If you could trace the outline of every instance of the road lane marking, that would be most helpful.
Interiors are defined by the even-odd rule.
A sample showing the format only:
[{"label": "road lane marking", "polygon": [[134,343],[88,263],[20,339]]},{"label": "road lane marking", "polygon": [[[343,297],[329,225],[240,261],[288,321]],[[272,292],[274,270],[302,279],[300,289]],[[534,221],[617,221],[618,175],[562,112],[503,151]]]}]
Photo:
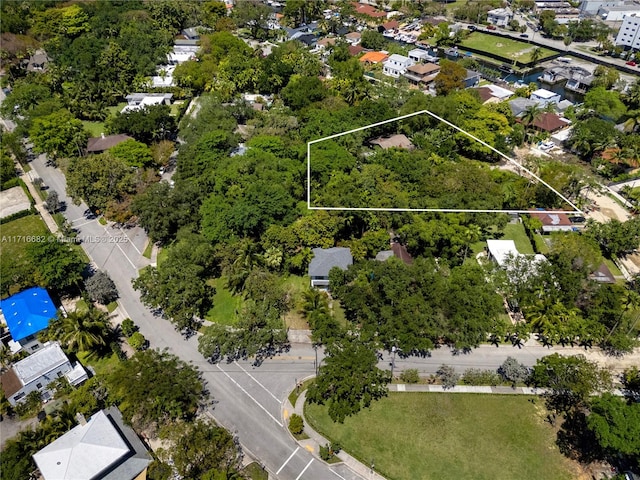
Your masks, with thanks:
[{"label": "road lane marking", "polygon": [[[75,224],[72,226],[77,227],[81,227],[83,226],[94,222],[94,220],[90,220],[80,224]],[[78,221],[76,220],[74,220],[73,222]],[[77,219],[79,220],[81,219]]]},{"label": "road lane marking", "polygon": [[[122,228],[118,228],[128,240],[128,242],[125,242],[133,246],[133,248],[137,251],[139,255],[142,255],[142,252],[137,248],[135,244],[127,234]],[[113,237],[114,237],[107,229],[107,227],[104,227],[105,232],[109,235]],[[122,237],[117,237],[120,238]]]},{"label": "road lane marking", "polygon": [[288,419],[289,415],[289,413],[287,409],[284,409],[284,418],[285,420]]},{"label": "road lane marking", "polygon": [[296,478],[296,480],[299,480],[314,460],[313,457],[308,464],[305,467],[300,474]]},{"label": "road lane marking", "polygon": [[313,454],[314,450],[313,446],[309,445],[306,445],[305,448],[306,449]]},{"label": "road lane marking", "polygon": [[271,418],[281,427],[285,426],[278,420],[261,404],[251,395],[237,382],[225,371],[216,363],[216,367],[230,380],[242,391],[251,399]]},{"label": "road lane marking", "polygon": [[[332,469],[330,469],[330,471],[343,480],[345,480],[347,479],[336,472]],[[363,477],[358,477],[361,478]]]},{"label": "road lane marking", "polygon": [[282,404],[282,401],[280,400],[274,395],[260,382],[251,374],[246,370],[236,361],[233,362],[245,373],[253,380],[262,388],[273,398],[279,403]]},{"label": "road lane marking", "polygon": [[280,473],[282,470],[293,457],[296,454],[300,447],[297,447],[293,452],[282,465],[276,473],[276,475],[280,474]]}]

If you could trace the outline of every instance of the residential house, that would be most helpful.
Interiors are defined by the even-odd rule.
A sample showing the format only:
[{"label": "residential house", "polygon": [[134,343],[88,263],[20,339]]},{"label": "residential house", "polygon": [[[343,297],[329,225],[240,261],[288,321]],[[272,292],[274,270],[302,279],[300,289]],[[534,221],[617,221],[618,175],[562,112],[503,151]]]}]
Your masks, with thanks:
[{"label": "residential house", "polygon": [[398,239],[394,239],[390,245],[391,249],[389,250],[381,251],[376,255],[375,259],[379,261],[385,261],[392,257],[397,258],[407,265],[411,265],[413,262],[413,258],[409,253],[405,245],[399,242]]},{"label": "residential house", "polygon": [[46,52],[42,49],[38,49],[27,59],[23,60],[21,66],[30,72],[45,72],[48,65],[51,61]]},{"label": "residential house", "polygon": [[480,83],[481,78],[481,74],[477,72],[467,69],[465,78],[463,82],[464,82],[465,88],[470,88],[476,86]]},{"label": "residential house", "polygon": [[411,84],[423,88],[427,88],[435,79],[440,70],[440,66],[432,63],[422,63],[414,65],[407,68],[406,72],[404,73],[404,77],[408,79]]},{"label": "residential house", "polygon": [[638,16],[629,16],[623,19],[622,23],[619,30],[614,43],[617,46],[628,47],[633,50],[640,50],[640,15]]},{"label": "residential house", "polygon": [[337,38],[333,37],[326,37],[321,39],[316,42],[316,50],[325,50],[330,48],[334,46],[337,40]]},{"label": "residential house", "polygon": [[614,284],[616,281],[615,277],[608,267],[605,263],[601,263],[601,265],[594,272],[590,274],[588,278],[593,281],[600,283]]},{"label": "residential house", "polygon": [[158,88],[174,86],[173,78],[173,74],[175,70],[176,65],[160,65],[155,72],[158,74],[151,77],[151,87]]},{"label": "residential house", "polygon": [[383,149],[396,148],[401,148],[411,150],[415,147],[406,135],[402,134],[396,134],[389,137],[380,137],[369,141],[370,144],[378,146]]},{"label": "residential house", "polygon": [[352,56],[356,56],[366,50],[360,45],[350,45],[348,48],[349,54]]},{"label": "residential house", "polygon": [[539,104],[535,101],[527,98],[518,97],[508,102],[510,108],[514,117],[521,117],[527,109],[533,106]]},{"label": "residential house", "polygon": [[190,27],[182,30],[182,34],[186,39],[191,40],[200,40],[200,32],[208,32],[212,30],[208,27],[200,26],[195,27]]},{"label": "residential house", "polygon": [[530,99],[536,101],[540,107],[545,107],[547,104],[552,103],[557,104],[561,99],[561,95],[558,93],[540,88],[531,93]]},{"label": "residential house", "polygon": [[579,93],[584,94],[590,88],[592,83],[595,79],[595,77],[590,71],[580,67],[572,67],[568,74],[568,80],[565,85],[565,89]]},{"label": "residential house", "polygon": [[188,61],[195,60],[200,47],[199,46],[185,45],[174,45],[173,50],[167,56],[167,60],[169,65],[178,65]]},{"label": "residential house", "polygon": [[370,5],[367,5],[356,2],[351,2],[356,14],[365,16],[372,20],[384,18],[387,18],[387,13],[378,10]]},{"label": "residential house", "polygon": [[39,391],[44,401],[53,397],[53,393],[48,389],[48,385],[59,378],[65,376],[71,385],[76,386],[87,380],[88,375],[80,363],[72,364],[62,350],[58,342],[48,342],[39,349],[25,358],[17,362],[0,377],[0,383],[7,399],[13,407],[30,393],[34,391]]},{"label": "residential house", "polygon": [[567,214],[547,212],[543,210],[537,211],[530,211],[530,217],[539,219],[542,223],[542,230],[546,233],[560,231],[572,231],[574,227]]},{"label": "residential house", "polygon": [[337,267],[345,271],[353,262],[353,258],[349,248],[339,247],[328,248],[330,249],[313,248],[313,257],[309,265],[309,274],[311,281],[311,287],[315,287],[324,289],[328,289],[329,285],[329,273],[332,268]]},{"label": "residential house", "polygon": [[424,62],[439,63],[439,58],[430,54],[429,52],[423,49],[419,48],[415,48],[408,52],[408,57],[417,63],[426,63]]},{"label": "residential house", "polygon": [[550,133],[554,133],[567,127],[571,122],[567,119],[561,117],[554,113],[548,112],[543,112],[535,118],[531,125],[536,129],[540,131]]},{"label": "residential house", "polygon": [[347,43],[354,46],[359,44],[361,40],[361,33],[359,32],[351,32],[349,33],[348,33],[344,36]]},{"label": "residential house", "polygon": [[111,135],[106,136],[103,134],[99,137],[95,137],[89,138],[87,144],[86,153],[100,153],[105,151],[119,144],[129,140],[132,140],[133,138],[125,134],[121,134]]},{"label": "residential house", "polygon": [[132,93],[125,97],[128,103],[121,111],[122,114],[129,112],[142,109],[148,106],[159,105],[170,105],[172,100],[173,94],[169,93]]},{"label": "residential house", "polygon": [[508,261],[521,255],[516,246],[514,240],[502,240],[488,239],[487,242],[488,258],[496,262],[500,267],[504,267]]},{"label": "residential house", "polygon": [[506,100],[513,95],[512,91],[502,87],[496,85],[490,84],[475,89],[478,93],[480,97],[484,104],[491,103],[498,103]]},{"label": "residential house", "polygon": [[502,27],[506,27],[513,18],[514,15],[511,9],[507,7],[508,8],[499,8],[491,10],[487,12],[487,19],[488,23],[497,26]]},{"label": "residential house", "polygon": [[396,20],[391,20],[393,21],[385,22],[378,26],[378,32],[380,33],[391,32],[398,29],[400,25],[398,21]]},{"label": "residential house", "polygon": [[11,337],[9,345],[14,354],[22,350],[29,352],[36,350],[42,346],[35,336],[48,327],[50,321],[57,316],[57,310],[46,289],[39,287],[33,287],[8,297],[0,302],[0,308]]},{"label": "residential house", "polygon": [[81,414],[77,415],[81,423],[34,454],[33,458],[44,480],[145,480],[148,466],[153,459],[145,446],[132,428],[125,424],[121,413],[115,406],[100,411],[91,416],[87,422]]},{"label": "residential house", "polygon": [[407,57],[400,55],[396,54],[392,54],[384,63],[383,68],[383,74],[396,78],[397,78],[404,74],[407,68],[415,64],[415,61]]},{"label": "residential house", "polygon": [[360,62],[365,63],[376,64],[382,62],[386,62],[389,58],[388,52],[374,51],[372,52],[368,52],[363,55],[359,60]]}]

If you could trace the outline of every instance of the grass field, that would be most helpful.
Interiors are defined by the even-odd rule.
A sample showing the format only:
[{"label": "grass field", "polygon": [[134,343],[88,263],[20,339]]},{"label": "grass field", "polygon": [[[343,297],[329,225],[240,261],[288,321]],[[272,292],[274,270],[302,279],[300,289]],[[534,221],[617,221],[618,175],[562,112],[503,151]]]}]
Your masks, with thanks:
[{"label": "grass field", "polygon": [[[26,237],[48,237],[50,234],[46,226],[39,216],[35,215],[31,215],[14,220],[0,226],[0,246],[2,254],[0,256],[0,276],[6,280],[12,277],[12,272],[31,272],[33,267],[30,264],[27,254],[27,248],[30,243]],[[11,290],[9,294],[18,293]]]},{"label": "grass field", "polygon": [[333,441],[339,441],[345,451],[355,456],[368,465],[373,461],[378,472],[391,480],[429,479],[440,480],[510,480],[523,477],[528,480],[571,479],[568,461],[560,454],[554,442],[556,432],[542,420],[545,415],[541,401],[530,403],[533,397],[465,394],[411,393],[391,393],[389,397],[374,403],[371,409],[364,410],[354,417],[348,417],[343,424],[333,423],[328,416],[326,406],[305,405],[305,417],[313,427]]},{"label": "grass field", "polygon": [[503,239],[508,240],[514,240],[516,247],[521,254],[533,254],[534,252],[533,248],[529,239],[521,223],[512,224],[510,223],[505,227],[504,232]]},{"label": "grass field", "polygon": [[243,303],[242,296],[234,295],[226,288],[226,283],[224,278],[220,278],[208,281],[216,290],[213,301],[214,306],[210,309],[205,318],[213,322],[224,325],[235,325],[238,320],[237,312],[241,311]]},{"label": "grass field", "polygon": [[[459,45],[462,47],[472,48],[499,56],[507,61],[512,61],[517,60],[524,63],[531,61],[531,54],[536,46],[528,43],[508,38],[494,36],[478,32],[473,32],[464,40]],[[556,51],[542,47],[541,46],[542,56],[538,60],[540,61],[545,58],[557,53]]]}]

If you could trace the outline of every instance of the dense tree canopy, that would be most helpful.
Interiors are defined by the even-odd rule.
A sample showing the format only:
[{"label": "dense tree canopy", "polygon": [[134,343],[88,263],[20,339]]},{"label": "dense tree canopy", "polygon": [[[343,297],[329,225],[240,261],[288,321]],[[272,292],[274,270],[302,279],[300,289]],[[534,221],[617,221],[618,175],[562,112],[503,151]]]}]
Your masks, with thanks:
[{"label": "dense tree canopy", "polygon": [[324,365],[320,366],[319,373],[315,381],[308,389],[307,398],[311,403],[327,404],[330,417],[335,421],[342,423],[347,416],[354,415],[362,409],[370,406],[371,402],[388,395],[387,385],[391,380],[390,372],[377,369],[377,356],[372,346],[354,338],[344,338],[327,347]]}]

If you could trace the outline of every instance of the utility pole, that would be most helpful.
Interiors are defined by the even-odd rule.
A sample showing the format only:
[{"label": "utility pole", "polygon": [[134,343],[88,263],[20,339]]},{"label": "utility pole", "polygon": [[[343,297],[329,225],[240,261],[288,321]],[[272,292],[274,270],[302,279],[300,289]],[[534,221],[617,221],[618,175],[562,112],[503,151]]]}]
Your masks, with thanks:
[{"label": "utility pole", "polygon": [[391,371],[391,376],[393,380],[393,376],[395,364],[395,359],[396,353],[398,350],[398,348],[394,345],[391,350],[392,352]]}]

